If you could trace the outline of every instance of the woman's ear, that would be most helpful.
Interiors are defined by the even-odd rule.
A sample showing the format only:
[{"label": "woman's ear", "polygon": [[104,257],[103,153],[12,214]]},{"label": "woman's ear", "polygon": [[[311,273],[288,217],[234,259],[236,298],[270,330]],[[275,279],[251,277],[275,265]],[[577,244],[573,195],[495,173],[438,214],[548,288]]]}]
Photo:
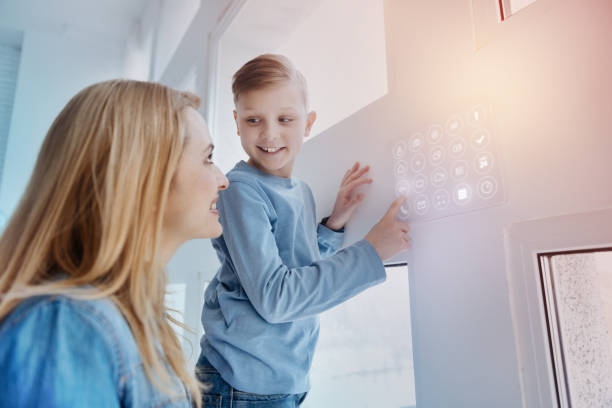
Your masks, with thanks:
[{"label": "woman's ear", "polygon": [[304,138],[307,138],[310,134],[311,129],[313,125],[316,120],[317,116],[315,111],[312,111],[308,113],[306,121],[306,126],[305,131]]}]

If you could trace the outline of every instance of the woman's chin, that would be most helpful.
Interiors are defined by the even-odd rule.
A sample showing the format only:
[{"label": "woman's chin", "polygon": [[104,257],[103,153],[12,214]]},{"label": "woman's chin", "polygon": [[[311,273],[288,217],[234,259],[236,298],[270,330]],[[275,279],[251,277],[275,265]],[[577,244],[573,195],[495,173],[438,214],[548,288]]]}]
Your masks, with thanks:
[{"label": "woman's chin", "polygon": [[210,231],[213,233],[207,238],[217,238],[222,235],[223,231],[223,228],[221,224],[217,222],[216,228],[214,228],[214,232]]}]

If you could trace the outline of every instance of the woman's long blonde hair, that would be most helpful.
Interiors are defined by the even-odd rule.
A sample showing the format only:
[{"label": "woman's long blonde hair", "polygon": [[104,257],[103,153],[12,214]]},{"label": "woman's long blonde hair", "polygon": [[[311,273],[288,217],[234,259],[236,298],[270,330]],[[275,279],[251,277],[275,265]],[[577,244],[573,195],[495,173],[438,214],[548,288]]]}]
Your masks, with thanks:
[{"label": "woman's long blonde hair", "polygon": [[198,108],[199,100],[195,95],[174,90],[160,84],[123,80],[113,80],[89,86],[72,98],[54,121],[42,145],[29,185],[0,239],[0,322],[26,297],[48,294],[59,294],[88,299],[109,297],[117,304],[128,323],[140,351],[147,375],[159,389],[170,394],[173,386],[171,369],[185,385],[197,406],[202,403],[197,380],[187,367],[180,344],[170,324],[177,322],[168,315],[164,302],[167,277],[158,259],[163,216],[174,173],[182,153],[185,136],[183,110],[187,107]]}]

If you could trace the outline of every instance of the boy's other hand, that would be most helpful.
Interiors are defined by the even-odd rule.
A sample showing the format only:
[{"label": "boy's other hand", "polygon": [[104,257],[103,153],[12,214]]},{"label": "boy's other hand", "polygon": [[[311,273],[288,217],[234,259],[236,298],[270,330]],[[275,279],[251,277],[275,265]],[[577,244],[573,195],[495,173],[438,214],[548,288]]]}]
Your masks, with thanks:
[{"label": "boy's other hand", "polygon": [[367,166],[360,168],[359,162],[356,162],[351,169],[348,170],[343,177],[332,213],[326,223],[327,227],[334,230],[338,230],[344,227],[347,222],[349,221],[358,205],[364,199],[364,194],[355,191],[359,186],[372,183],[373,180],[364,175],[371,169]]},{"label": "boy's other hand", "polygon": [[372,245],[376,250],[383,261],[388,259],[401,252],[410,248],[409,224],[398,220],[397,219],[398,212],[401,206],[406,200],[406,196],[401,196],[392,203],[387,212],[382,218],[368,233],[365,237]]}]

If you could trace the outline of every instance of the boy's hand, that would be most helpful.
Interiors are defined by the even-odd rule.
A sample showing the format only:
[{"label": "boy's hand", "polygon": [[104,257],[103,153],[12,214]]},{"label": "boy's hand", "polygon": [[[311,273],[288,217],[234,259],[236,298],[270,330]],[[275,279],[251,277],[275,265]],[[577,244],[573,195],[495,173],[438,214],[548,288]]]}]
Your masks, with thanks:
[{"label": "boy's hand", "polygon": [[408,234],[409,228],[409,224],[396,219],[401,206],[406,200],[406,196],[401,196],[392,203],[387,212],[382,218],[368,233],[365,237],[372,245],[376,250],[383,261],[388,259],[402,251],[410,248],[410,238]]},{"label": "boy's hand", "polygon": [[344,227],[351,217],[357,206],[364,199],[364,194],[355,192],[356,188],[365,184],[370,184],[373,180],[364,176],[369,170],[369,165],[361,168],[357,161],[350,170],[347,171],[342,180],[341,184],[332,213],[326,223],[327,227],[334,230],[338,230]]}]

